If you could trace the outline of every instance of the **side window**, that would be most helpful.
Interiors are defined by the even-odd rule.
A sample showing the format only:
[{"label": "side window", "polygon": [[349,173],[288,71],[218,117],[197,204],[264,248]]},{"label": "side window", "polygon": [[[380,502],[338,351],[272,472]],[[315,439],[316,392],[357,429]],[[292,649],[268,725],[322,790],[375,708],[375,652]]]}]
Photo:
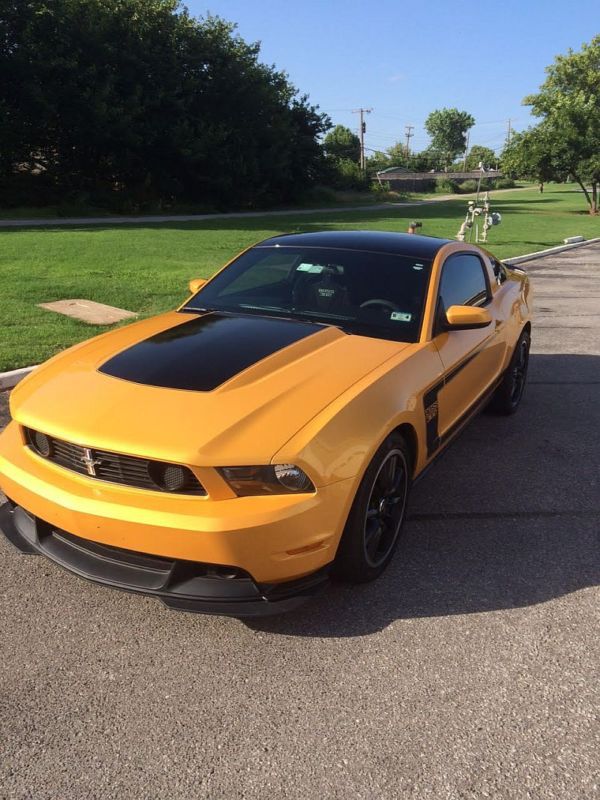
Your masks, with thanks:
[{"label": "side window", "polygon": [[465,253],[450,256],[444,264],[440,286],[440,296],[445,310],[454,305],[480,305],[486,302],[489,296],[489,289],[482,262],[477,256]]}]

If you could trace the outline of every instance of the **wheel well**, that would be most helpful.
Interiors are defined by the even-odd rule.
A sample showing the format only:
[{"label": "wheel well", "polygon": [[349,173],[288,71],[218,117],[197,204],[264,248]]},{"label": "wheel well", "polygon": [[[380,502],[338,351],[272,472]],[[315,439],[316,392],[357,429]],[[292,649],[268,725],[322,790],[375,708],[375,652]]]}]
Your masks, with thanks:
[{"label": "wheel well", "polygon": [[416,431],[410,423],[403,423],[394,430],[394,432],[400,433],[405,440],[409,448],[411,456],[411,465],[413,474],[416,467],[418,454],[418,440]]}]

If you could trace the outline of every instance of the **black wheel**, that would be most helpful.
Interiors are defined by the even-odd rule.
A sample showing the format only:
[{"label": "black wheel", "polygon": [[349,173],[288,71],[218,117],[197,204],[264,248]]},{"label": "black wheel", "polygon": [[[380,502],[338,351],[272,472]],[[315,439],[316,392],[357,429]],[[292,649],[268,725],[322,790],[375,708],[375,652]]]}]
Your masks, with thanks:
[{"label": "black wheel", "polygon": [[360,583],[373,580],[381,574],[391,559],[397,546],[404,518],[411,481],[411,456],[405,441],[399,434],[392,434],[383,443],[373,458],[363,477],[354,500],[339,547],[334,568],[334,576],[346,581]]},{"label": "black wheel", "polygon": [[530,335],[528,331],[524,331],[518,341],[510,363],[502,381],[492,397],[488,408],[495,413],[507,415],[515,413],[521,401],[526,384],[530,344]]}]

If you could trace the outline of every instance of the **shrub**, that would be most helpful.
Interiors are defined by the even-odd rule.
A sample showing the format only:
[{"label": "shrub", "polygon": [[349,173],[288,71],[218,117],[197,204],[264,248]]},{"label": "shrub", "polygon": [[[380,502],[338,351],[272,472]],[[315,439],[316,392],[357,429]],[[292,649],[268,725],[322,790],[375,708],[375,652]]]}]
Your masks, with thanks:
[{"label": "shrub", "polygon": [[369,180],[362,172],[358,164],[348,159],[340,159],[335,161],[334,172],[332,178],[332,184],[335,188],[342,189],[347,189],[366,190],[369,186]]},{"label": "shrub", "polygon": [[494,187],[492,188],[499,189],[506,189],[515,188],[516,184],[512,178],[505,177],[497,179],[494,183]]},{"label": "shrub", "polygon": [[477,191],[477,181],[473,179],[469,179],[464,181],[459,184],[459,191],[462,193],[473,193]]},{"label": "shrub", "polygon": [[453,193],[451,194],[457,193],[459,189],[457,181],[451,179],[445,178],[437,178],[435,184],[435,190],[437,193],[448,194]]},{"label": "shrub", "polygon": [[387,181],[378,181],[376,180],[371,182],[370,186],[370,190],[373,194],[378,195],[388,195],[390,192],[390,183]]},{"label": "shrub", "polygon": [[308,206],[329,205],[338,201],[338,197],[335,191],[331,188],[326,186],[320,185],[313,187],[304,193],[301,199],[302,203]]}]

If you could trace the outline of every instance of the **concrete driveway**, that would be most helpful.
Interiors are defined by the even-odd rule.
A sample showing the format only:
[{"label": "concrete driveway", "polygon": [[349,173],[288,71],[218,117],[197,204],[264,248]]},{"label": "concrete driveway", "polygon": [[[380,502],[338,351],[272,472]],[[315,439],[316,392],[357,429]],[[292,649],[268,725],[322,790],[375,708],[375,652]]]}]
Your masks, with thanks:
[{"label": "concrete driveway", "polygon": [[155,601],[88,584],[40,558],[22,556],[0,540],[0,798],[432,798],[597,798],[600,743],[599,709],[600,347],[600,246],[595,245],[530,263],[537,305],[529,386],[520,413],[508,419],[482,415],[415,490],[405,538],[392,566],[378,583],[357,588],[333,587],[304,609],[289,616],[254,622],[169,612]]}]

